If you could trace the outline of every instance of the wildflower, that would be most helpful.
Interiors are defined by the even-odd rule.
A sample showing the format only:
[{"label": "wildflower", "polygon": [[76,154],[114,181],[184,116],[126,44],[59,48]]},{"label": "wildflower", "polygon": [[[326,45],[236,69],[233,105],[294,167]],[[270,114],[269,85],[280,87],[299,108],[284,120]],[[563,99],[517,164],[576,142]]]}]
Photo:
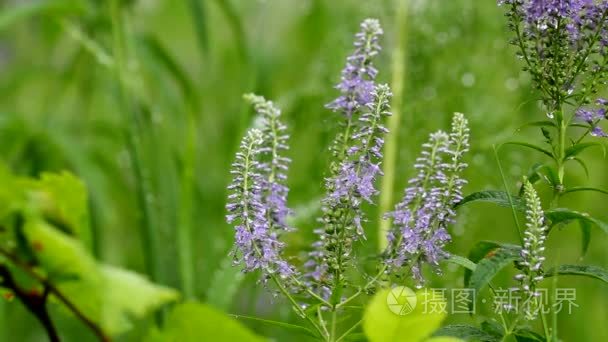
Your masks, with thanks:
[{"label": "wildflower", "polygon": [[382,124],[384,117],[391,115],[389,104],[391,95],[388,85],[378,85],[372,93],[373,100],[365,106],[366,112],[359,117],[357,127],[351,135],[351,141],[355,144],[347,149],[347,157],[341,162],[338,174],[326,180],[327,194],[322,203],[323,215],[321,219],[323,227],[315,231],[319,236],[318,241],[313,244],[313,251],[309,254],[310,260],[305,264],[311,271],[309,275],[316,283],[334,285],[343,281],[343,274],[349,262],[353,242],[365,237],[362,224],[365,220],[361,207],[363,202],[373,203],[373,197],[378,193],[374,184],[377,176],[381,175],[380,162],[382,158],[381,150],[384,143],[383,137],[388,131]]},{"label": "wildflower", "polygon": [[226,221],[230,224],[234,224],[235,232],[235,245],[232,253],[235,258],[235,262],[244,264],[244,271],[248,272],[261,269],[266,277],[276,274],[285,279],[295,273],[294,268],[281,258],[283,243],[278,240],[276,231],[272,229],[267,213],[270,209],[263,197],[264,176],[266,169],[259,159],[264,147],[264,135],[259,129],[251,129],[243,139],[236,155],[236,160],[232,166],[233,181],[228,188],[231,192],[228,198]]},{"label": "wildflower", "polygon": [[373,66],[372,61],[381,49],[378,41],[383,32],[378,20],[374,19],[366,19],[361,24],[361,31],[356,34],[354,44],[355,50],[347,59],[347,63],[345,67],[342,71],[341,82],[335,87],[340,91],[341,96],[325,106],[337,112],[341,112],[349,119],[355,111],[371,102],[373,98],[374,84],[374,80],[377,74],[377,69]]},{"label": "wildflower", "polygon": [[445,244],[451,239],[447,229],[448,225],[453,223],[455,215],[453,206],[462,199],[462,188],[466,182],[460,175],[467,165],[462,162],[463,155],[469,150],[469,134],[468,123],[464,115],[456,112],[452,124],[452,130],[449,135],[440,131],[431,134],[427,143],[423,144],[423,149],[414,166],[418,171],[417,175],[409,181],[402,201],[397,204],[394,211],[385,215],[393,219],[393,227],[387,235],[388,247],[384,254],[387,262],[389,273],[398,275],[411,270],[413,277],[419,285],[423,282],[421,271],[422,264],[427,263],[436,267],[441,260],[449,255],[444,249]]},{"label": "wildflower", "polygon": [[546,234],[546,226],[544,222],[544,214],[539,197],[531,183],[524,179],[524,196],[526,207],[526,229],[524,233],[523,247],[521,251],[521,259],[522,273],[516,275],[515,279],[520,281],[520,289],[524,294],[528,300],[529,305],[526,311],[526,318],[531,320],[536,317],[538,309],[538,299],[540,293],[537,289],[537,284],[543,279],[542,264],[545,259],[544,255]]},{"label": "wildflower", "polygon": [[599,99],[595,102],[599,105],[601,105],[604,107],[594,110],[581,108],[576,111],[576,117],[590,125],[589,129],[592,136],[601,137],[608,137],[608,135],[602,128],[598,126],[601,122],[607,118],[606,109],[608,102],[603,99]]},{"label": "wildflower", "polygon": [[254,94],[247,94],[244,98],[253,104],[255,110],[262,120],[261,130],[263,135],[263,145],[260,150],[266,158],[262,168],[264,171],[264,199],[268,206],[268,212],[271,224],[284,230],[288,230],[286,219],[291,210],[287,206],[287,197],[289,190],[285,183],[287,178],[286,173],[291,160],[282,154],[289,148],[286,141],[290,138],[286,133],[287,126],[280,121],[281,112],[271,101],[267,101],[264,97],[258,96]]}]

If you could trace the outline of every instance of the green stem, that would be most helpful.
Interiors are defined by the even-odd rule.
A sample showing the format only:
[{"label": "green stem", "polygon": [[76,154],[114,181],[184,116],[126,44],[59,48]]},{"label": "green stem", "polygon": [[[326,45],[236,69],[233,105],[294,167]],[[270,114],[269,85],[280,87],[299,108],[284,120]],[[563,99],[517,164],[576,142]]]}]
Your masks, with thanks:
[{"label": "green stem", "polygon": [[331,324],[331,328],[330,341],[335,342],[336,340],[336,327],[337,313],[337,309],[333,309],[332,311]]},{"label": "green stem", "polygon": [[123,26],[123,21],[120,0],[111,0],[110,5],[110,13],[112,24],[113,47],[116,78],[118,83],[120,102],[123,112],[130,115],[128,129],[127,146],[132,163],[136,187],[136,195],[141,216],[139,225],[141,229],[145,268],[152,281],[158,282],[160,274],[157,260],[158,244],[157,236],[151,216],[152,210],[147,199],[147,194],[151,193],[145,174],[141,158],[142,154],[140,150],[142,124],[142,120],[135,106],[129,103],[130,93],[128,87],[128,57]]},{"label": "green stem", "polygon": [[398,130],[401,119],[403,100],[403,95],[405,72],[405,52],[406,44],[405,39],[407,31],[406,24],[407,6],[408,0],[397,0],[396,21],[396,45],[393,50],[392,59],[392,85],[393,95],[391,107],[392,109],[392,115],[389,119],[387,124],[389,132],[387,135],[383,163],[383,174],[379,203],[379,214],[378,245],[379,251],[385,250],[388,245],[387,234],[390,228],[390,222],[384,219],[384,213],[388,212],[392,204],[395,179],[395,173],[398,145]]},{"label": "green stem", "polygon": [[362,320],[360,320],[356,323],[343,334],[337,339],[336,338],[335,342],[339,342],[346,338],[349,334],[357,328],[362,322]]},{"label": "green stem", "polygon": [[494,153],[498,166],[504,188],[511,208],[512,216],[517,228],[519,240],[523,246],[523,233],[519,221],[515,207],[513,199],[510,193],[505,175],[500,160],[497,147],[494,144],[493,149]]}]

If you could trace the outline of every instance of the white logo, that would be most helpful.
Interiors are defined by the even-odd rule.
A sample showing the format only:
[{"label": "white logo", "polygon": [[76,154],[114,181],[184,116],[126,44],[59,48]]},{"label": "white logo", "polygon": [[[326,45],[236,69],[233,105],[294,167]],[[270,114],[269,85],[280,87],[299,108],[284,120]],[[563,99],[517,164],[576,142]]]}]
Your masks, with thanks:
[{"label": "white logo", "polygon": [[409,288],[404,286],[397,286],[390,290],[388,294],[386,299],[387,305],[390,311],[398,315],[406,315],[412,312],[416,306],[417,302],[417,298],[415,292]]}]

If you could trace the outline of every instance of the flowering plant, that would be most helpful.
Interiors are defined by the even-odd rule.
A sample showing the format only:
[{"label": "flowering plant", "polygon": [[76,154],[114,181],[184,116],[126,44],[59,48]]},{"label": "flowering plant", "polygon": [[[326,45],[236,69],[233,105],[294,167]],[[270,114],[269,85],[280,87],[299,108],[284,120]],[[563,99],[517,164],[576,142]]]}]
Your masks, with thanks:
[{"label": "flowering plant", "polygon": [[[576,221],[580,223],[584,236],[584,251],[588,247],[592,225],[608,231],[608,225],[584,213],[559,207],[561,198],[570,193],[582,191],[608,192],[597,188],[571,185],[566,182],[567,167],[574,161],[588,171],[580,152],[602,143],[586,139],[608,136],[601,126],[606,117],[608,101],[597,95],[608,76],[608,2],[588,0],[499,0],[499,5],[504,6],[517,54],[532,77],[547,118],[525,126],[540,127],[545,146],[529,142],[509,141],[494,149],[506,190],[480,191],[464,196],[462,172],[468,166],[464,160],[469,148],[469,126],[464,114],[454,113],[451,130],[431,133],[413,167],[417,171],[393,210],[382,214],[389,224],[385,245],[378,254],[366,258],[377,261],[373,272],[355,276],[364,268],[356,252],[359,245],[365,243],[368,230],[367,207],[374,204],[379,193],[375,184],[383,175],[382,163],[385,138],[392,133],[385,127],[385,119],[391,115],[391,91],[388,85],[375,83],[378,72],[374,65],[383,32],[378,20],[366,19],[355,37],[354,52],[348,57],[338,86],[340,96],[325,106],[337,114],[340,129],[330,148],[332,159],[324,184],[325,195],[320,202],[321,212],[315,240],[302,258],[288,259],[284,254],[283,235],[298,228],[289,226],[287,171],[290,160],[286,155],[289,137],[279,109],[270,101],[255,95],[246,96],[260,118],[260,127],[250,129],[243,139],[232,170],[227,220],[235,229],[235,246],[232,253],[245,272],[261,270],[261,283],[285,296],[299,316],[309,322],[311,336],[328,341],[341,341],[353,333],[361,321],[343,328],[338,318],[369,294],[388,296],[385,287],[412,284],[420,290],[425,284],[424,268],[440,273],[440,261],[455,263],[465,268],[464,287],[478,292],[488,286],[496,299],[499,294],[490,282],[499,271],[511,265],[518,271],[509,292],[517,295],[518,302],[498,304],[495,309],[496,317],[481,317],[481,325],[448,325],[436,331],[443,316],[429,324],[433,328],[408,335],[407,341],[426,341],[430,334],[476,340],[558,341],[556,298],[542,298],[546,278],[562,275],[581,275],[606,280],[608,273],[596,265],[558,265],[548,268],[545,243],[554,227]],[[457,208],[478,201],[486,201],[511,208],[520,244],[483,241],[476,244],[467,258],[448,253],[445,248],[451,238],[450,227],[455,221]],[[537,164],[523,177],[518,192],[511,193],[497,153],[503,145],[514,145],[534,150],[550,158],[550,162]],[[363,323],[367,337],[373,341],[384,341],[389,335],[368,331],[379,321],[369,316],[379,315],[377,298],[366,306]],[[546,204],[535,186],[545,183],[552,189]],[[417,324],[432,320],[417,317]],[[535,332],[536,324],[543,328],[541,333]],[[526,224],[520,225],[521,213]],[[381,322],[385,327],[394,323]]]}]

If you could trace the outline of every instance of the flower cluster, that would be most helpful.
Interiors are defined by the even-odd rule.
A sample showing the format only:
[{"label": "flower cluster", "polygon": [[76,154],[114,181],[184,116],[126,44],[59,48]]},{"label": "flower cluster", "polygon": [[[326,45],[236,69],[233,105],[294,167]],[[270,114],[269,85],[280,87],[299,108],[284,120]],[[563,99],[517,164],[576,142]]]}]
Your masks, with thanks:
[{"label": "flower cluster", "polygon": [[516,280],[520,281],[521,285],[521,291],[530,299],[529,306],[526,311],[526,318],[530,320],[535,318],[538,310],[536,297],[537,298],[541,295],[537,290],[537,283],[543,279],[542,270],[542,264],[545,259],[544,255],[546,234],[546,227],[544,223],[544,214],[541,204],[540,199],[533,186],[529,181],[524,180],[524,195],[526,206],[526,229],[524,235],[523,247],[521,251],[521,264],[523,273],[516,275]]},{"label": "flower cluster", "polygon": [[372,93],[375,87],[374,80],[377,74],[377,70],[372,63],[373,58],[377,55],[381,48],[378,41],[383,32],[378,20],[374,19],[366,19],[361,24],[361,31],[356,34],[354,43],[355,49],[353,53],[347,58],[347,63],[345,67],[342,71],[341,82],[335,87],[342,93],[339,97],[326,106],[336,112],[341,112],[347,117],[351,117],[356,110],[362,106],[366,105],[372,101]]},{"label": "flower cluster", "polygon": [[608,133],[605,132],[599,125],[602,121],[608,119],[608,114],[607,110],[608,104],[608,100],[602,99],[604,98],[600,98],[595,102],[600,108],[594,109],[581,108],[577,110],[576,115],[577,118],[587,123],[590,127],[590,131],[591,135],[598,137],[608,137]]},{"label": "flower cluster", "polygon": [[413,277],[420,285],[423,281],[421,267],[424,262],[436,267],[441,260],[449,255],[444,248],[450,237],[446,227],[453,222],[455,213],[452,207],[462,199],[462,188],[466,182],[460,175],[468,164],[462,162],[463,155],[469,150],[469,132],[468,123],[464,115],[457,113],[453,116],[452,130],[449,135],[440,131],[431,134],[428,142],[423,145],[423,149],[414,166],[418,171],[417,175],[411,179],[401,202],[397,204],[394,211],[386,215],[393,220],[392,229],[387,233],[388,246],[384,254],[388,265],[388,272],[400,277],[403,272],[411,270]]},{"label": "flower cluster", "polygon": [[279,153],[287,148],[285,144],[287,137],[284,133],[285,127],[279,120],[280,112],[272,103],[259,96],[247,95],[246,97],[254,106],[257,112],[262,118],[262,129],[251,129],[243,139],[231,171],[234,179],[228,188],[231,193],[228,198],[226,222],[235,225],[235,247],[232,253],[235,257],[235,262],[244,264],[244,271],[249,272],[260,268],[266,278],[278,275],[288,283],[296,274],[295,270],[281,255],[284,244],[279,239],[280,232],[287,229],[285,218],[289,211],[286,205],[287,189],[284,183],[286,178],[285,173],[289,160]]},{"label": "flower cluster", "polygon": [[281,112],[271,101],[267,101],[264,97],[258,96],[254,94],[247,94],[244,98],[253,105],[257,114],[261,119],[261,129],[263,136],[263,146],[260,151],[266,155],[263,166],[264,172],[266,176],[263,186],[265,199],[268,204],[268,214],[270,215],[271,223],[275,226],[282,229],[287,230],[286,218],[291,213],[287,206],[287,196],[289,190],[285,183],[287,178],[286,172],[291,160],[282,154],[288,149],[287,141],[289,137],[286,133],[287,126],[280,121]]},{"label": "flower cluster", "polygon": [[499,4],[506,5],[510,28],[515,34],[514,44],[520,49],[519,55],[526,63],[526,69],[530,72],[535,83],[543,94],[543,101],[550,114],[561,109],[561,105],[567,99],[575,98],[580,105],[594,101],[589,97],[596,93],[598,87],[608,76],[608,2],[589,0],[498,0]]},{"label": "flower cluster", "polygon": [[323,214],[321,221],[323,227],[315,231],[319,236],[318,241],[313,244],[313,250],[310,254],[310,260],[305,264],[311,271],[310,275],[313,281],[318,284],[335,284],[343,282],[344,271],[349,261],[353,242],[365,237],[362,224],[365,219],[361,207],[363,202],[373,203],[373,197],[378,193],[374,184],[377,177],[381,173],[380,164],[382,157],[381,151],[384,143],[383,137],[388,131],[382,124],[384,118],[391,115],[389,102],[392,95],[387,85],[378,85],[372,93],[372,101],[365,106],[367,110],[359,118],[357,127],[352,134],[350,139],[354,144],[347,149],[347,156],[340,165],[339,172],[333,177],[326,180],[327,195],[323,200],[322,206]]}]

